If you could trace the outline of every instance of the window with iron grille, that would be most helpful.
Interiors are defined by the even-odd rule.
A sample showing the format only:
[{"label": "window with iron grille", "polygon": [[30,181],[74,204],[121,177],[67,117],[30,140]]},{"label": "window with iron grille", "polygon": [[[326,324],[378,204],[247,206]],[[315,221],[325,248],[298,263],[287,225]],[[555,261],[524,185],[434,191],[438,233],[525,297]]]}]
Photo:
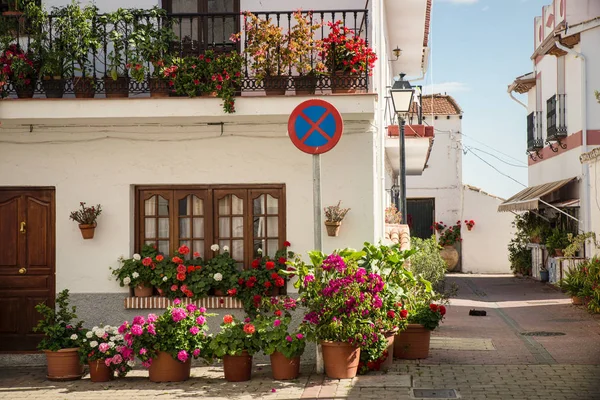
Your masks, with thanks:
[{"label": "window with iron grille", "polygon": [[167,255],[173,253],[180,245],[186,245],[194,252],[199,252],[204,259],[212,257],[211,245],[228,246],[231,254],[240,267],[249,266],[252,260],[258,256],[260,248],[263,255],[274,256],[276,251],[282,247],[285,240],[285,186],[280,184],[268,185],[217,185],[179,186],[136,186],[136,250],[140,250],[144,244],[155,244],[159,251]]},{"label": "window with iron grille", "polygon": [[556,106],[556,94],[547,100],[547,136],[550,138],[556,136],[557,131]]}]

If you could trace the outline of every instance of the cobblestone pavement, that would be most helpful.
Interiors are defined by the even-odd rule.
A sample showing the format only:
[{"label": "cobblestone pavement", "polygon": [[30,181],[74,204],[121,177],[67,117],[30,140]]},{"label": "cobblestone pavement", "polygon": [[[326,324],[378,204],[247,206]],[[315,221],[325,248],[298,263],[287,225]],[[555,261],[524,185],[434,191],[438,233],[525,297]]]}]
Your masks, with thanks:
[{"label": "cobblestone pavement", "polygon": [[[41,399],[45,400],[118,398],[123,399],[182,399],[195,398],[218,399],[298,399],[302,398],[353,399],[423,399],[420,389],[455,390],[461,399],[501,399],[600,400],[600,319],[569,303],[564,295],[547,286],[534,281],[503,276],[452,275],[449,279],[458,285],[460,291],[449,308],[447,321],[435,332],[430,358],[419,361],[395,361],[393,367],[386,373],[371,374],[350,380],[331,380],[314,373],[311,365],[304,365],[300,379],[288,382],[272,381],[269,366],[255,365],[251,382],[229,383],[223,380],[222,369],[218,365],[193,367],[190,381],[176,384],[159,384],[148,382],[146,370],[135,370],[126,378],[103,384],[89,382],[89,376],[75,382],[48,382],[43,368],[28,368],[0,369],[0,399]],[[486,317],[469,317],[468,312],[471,308],[487,310]],[[534,337],[521,334],[533,333]]]}]

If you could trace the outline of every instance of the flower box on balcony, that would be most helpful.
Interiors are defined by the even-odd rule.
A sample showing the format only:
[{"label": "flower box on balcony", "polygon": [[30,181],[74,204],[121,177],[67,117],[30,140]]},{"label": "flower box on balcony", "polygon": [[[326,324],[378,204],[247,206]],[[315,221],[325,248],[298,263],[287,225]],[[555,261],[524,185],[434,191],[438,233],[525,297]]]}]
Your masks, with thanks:
[{"label": "flower box on balcony", "polygon": [[[429,126],[421,125],[405,125],[404,129],[405,133],[405,137],[434,137],[434,128]],[[387,128],[389,137],[398,137],[400,133],[399,125],[389,125]]]}]

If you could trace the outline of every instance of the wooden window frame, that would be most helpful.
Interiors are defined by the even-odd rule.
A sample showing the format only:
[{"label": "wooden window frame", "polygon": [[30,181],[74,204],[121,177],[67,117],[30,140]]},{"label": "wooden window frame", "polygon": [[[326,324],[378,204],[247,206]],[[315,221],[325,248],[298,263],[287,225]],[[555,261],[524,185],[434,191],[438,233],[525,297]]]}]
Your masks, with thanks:
[{"label": "wooden window frame", "polygon": [[[201,255],[205,259],[211,259],[213,253],[210,249],[211,245],[219,242],[218,231],[218,199],[226,195],[233,194],[243,199],[244,206],[243,223],[244,238],[243,261],[244,268],[248,268],[254,258],[254,241],[253,226],[255,218],[254,214],[253,201],[261,195],[270,195],[278,200],[278,213],[271,216],[278,216],[278,249],[283,248],[283,244],[286,240],[286,189],[285,184],[218,184],[216,185],[143,185],[135,186],[135,216],[134,220],[135,234],[134,243],[135,251],[140,251],[144,244],[145,232],[143,221],[146,217],[144,203],[150,196],[158,194],[169,200],[169,250],[171,254],[178,248],[181,238],[179,232],[179,200],[190,194],[203,199],[204,203],[204,250]],[[265,213],[256,217],[271,215],[265,208]],[[193,220],[191,220],[191,231],[193,236]]]},{"label": "wooden window frame", "polygon": [[[208,13],[208,0],[197,0],[199,13]],[[167,11],[168,14],[172,13],[172,6],[173,0],[161,0],[161,5],[163,9]],[[234,8],[233,12],[238,13],[240,12],[240,7],[241,0],[234,0]]]}]

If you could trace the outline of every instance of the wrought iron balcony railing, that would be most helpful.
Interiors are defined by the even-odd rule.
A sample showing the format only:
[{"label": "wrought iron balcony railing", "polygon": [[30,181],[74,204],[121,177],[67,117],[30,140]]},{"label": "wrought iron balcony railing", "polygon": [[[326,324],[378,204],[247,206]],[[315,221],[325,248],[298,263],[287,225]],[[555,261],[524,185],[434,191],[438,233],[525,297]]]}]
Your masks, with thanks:
[{"label": "wrought iron balcony railing", "polygon": [[527,117],[527,151],[535,151],[543,148],[544,144],[542,136],[542,111],[531,112]]},{"label": "wrought iron balcony railing", "polygon": [[551,96],[547,101],[547,141],[557,141],[567,136],[566,117],[566,99],[564,94],[559,94]]},{"label": "wrought iron balcony railing", "polygon": [[[243,62],[241,84],[236,93],[265,90],[264,82],[251,69],[251,58],[243,51],[247,44],[247,27],[242,13],[201,13],[173,14],[157,16],[148,10],[138,10],[130,19],[117,21],[102,15],[95,15],[91,24],[96,35],[97,45],[78,55],[85,68],[70,60],[63,65],[65,79],[60,79],[60,97],[72,97],[74,90],[73,78],[83,77],[92,78],[96,97],[102,97],[105,92],[105,83],[110,77],[115,61],[111,60],[115,47],[114,37],[110,34],[118,24],[121,35],[118,41],[126,46],[121,49],[122,59],[117,67],[122,69],[131,64],[129,47],[138,29],[159,30],[166,27],[173,35],[173,39],[169,40],[167,54],[173,56],[200,55],[211,49],[218,54],[235,51],[243,56]],[[9,38],[0,42],[0,55],[11,44],[18,44],[24,52],[33,51],[41,32],[46,50],[33,55],[36,67],[66,61],[49,59],[46,55],[62,43],[65,35],[57,22],[59,15],[53,14],[47,16],[41,26],[35,26],[23,15],[0,16],[0,39]],[[328,22],[341,21],[349,30],[369,44],[368,10],[363,9],[301,11],[309,20],[310,26],[319,26],[314,30],[315,40],[326,38],[332,30]],[[352,76],[336,77],[323,55],[318,49],[312,49],[303,62],[310,71],[323,63],[325,74],[318,74],[310,84],[318,93],[329,92],[333,89],[368,92],[370,71],[366,70]],[[134,80],[130,72],[122,85],[126,86],[129,96],[143,97],[151,92],[150,79],[153,75],[154,67],[151,60],[143,60],[146,79]],[[279,64],[277,73],[285,77],[278,82],[279,88],[289,91],[305,89],[295,77],[300,75],[296,66]],[[252,13],[263,20],[269,19],[287,33],[295,24],[292,11],[269,12],[261,11]],[[35,88],[35,97],[43,97],[48,93],[40,73]],[[15,85],[8,79],[3,86],[6,93],[13,98],[17,93]],[[240,39],[236,41],[231,35],[240,32]],[[69,40],[74,40],[72,34]]]}]

